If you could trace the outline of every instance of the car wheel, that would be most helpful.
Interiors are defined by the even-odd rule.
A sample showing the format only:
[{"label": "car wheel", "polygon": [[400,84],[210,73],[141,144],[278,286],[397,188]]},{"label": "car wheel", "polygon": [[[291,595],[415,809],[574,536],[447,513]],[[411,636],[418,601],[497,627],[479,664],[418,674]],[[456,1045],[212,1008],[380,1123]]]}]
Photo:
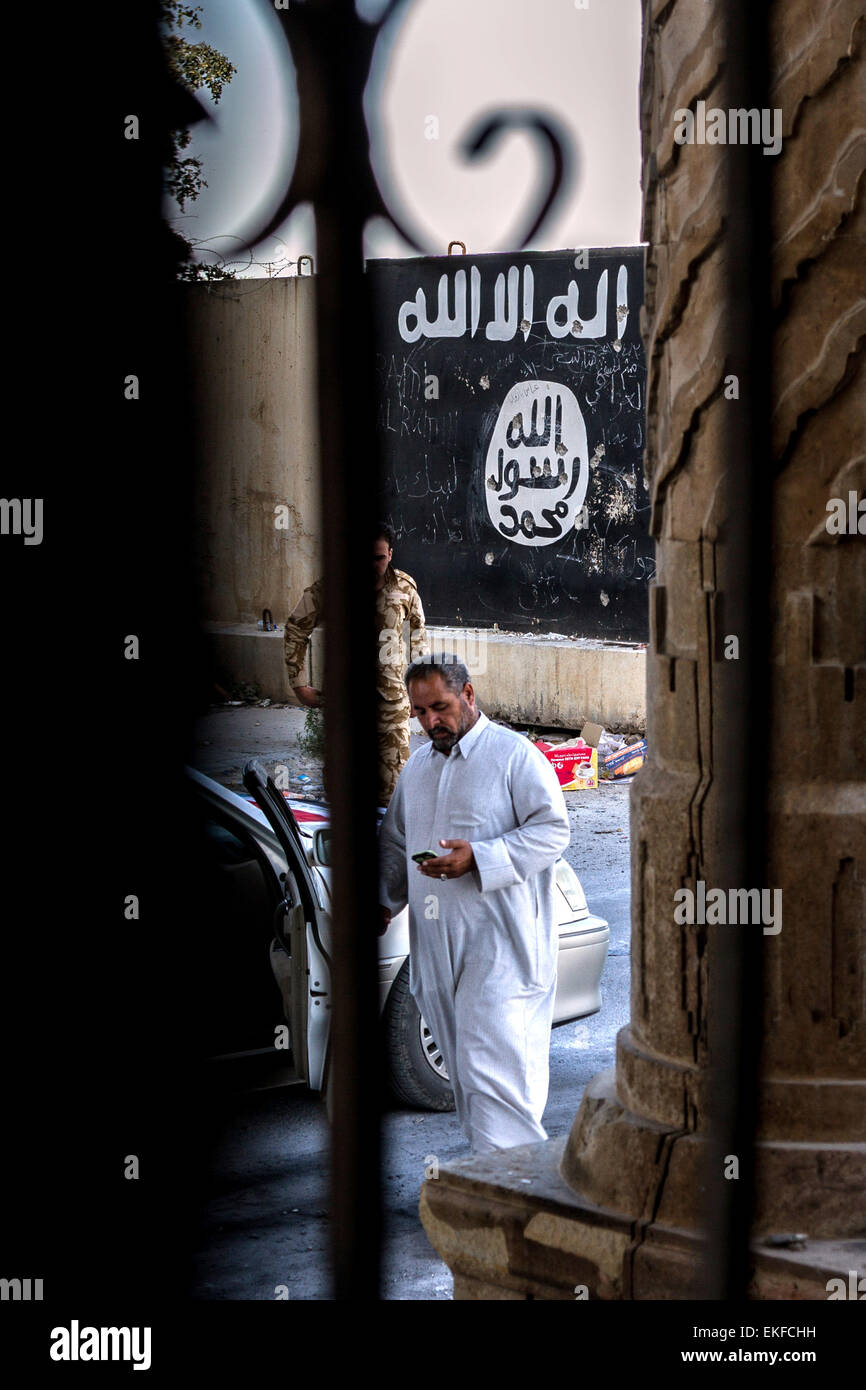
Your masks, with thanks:
[{"label": "car wheel", "polygon": [[444,1060],[421,1014],[409,988],[409,961],[405,960],[392,986],[385,1008],[385,1023],[389,1081],[391,1088],[398,1099],[411,1106],[439,1112],[453,1111],[455,1107],[453,1093]]}]

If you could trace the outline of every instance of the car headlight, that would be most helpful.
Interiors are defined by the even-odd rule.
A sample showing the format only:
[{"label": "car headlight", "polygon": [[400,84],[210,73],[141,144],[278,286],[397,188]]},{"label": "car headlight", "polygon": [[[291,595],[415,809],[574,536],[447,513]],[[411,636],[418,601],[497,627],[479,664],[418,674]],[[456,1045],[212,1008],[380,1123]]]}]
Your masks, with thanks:
[{"label": "car headlight", "polygon": [[564,859],[560,858],[557,862],[555,872],[556,882],[565,897],[570,909],[575,912],[586,910],[586,899],[580,881],[571,867]]}]

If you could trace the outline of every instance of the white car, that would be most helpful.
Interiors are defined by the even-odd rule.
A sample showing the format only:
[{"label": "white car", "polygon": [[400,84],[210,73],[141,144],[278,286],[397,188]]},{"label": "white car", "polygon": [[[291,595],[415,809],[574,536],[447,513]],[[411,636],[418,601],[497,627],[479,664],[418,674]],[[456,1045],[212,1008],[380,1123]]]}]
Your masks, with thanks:
[{"label": "white car", "polygon": [[[265,1084],[304,1082],[314,1089],[322,1089],[331,1008],[330,957],[332,951],[329,812],[326,804],[287,798],[254,759],[243,770],[248,797],[240,797],[192,768],[189,772],[202,829],[211,856],[219,921],[211,930],[219,935],[226,966],[215,1001],[217,1017],[224,1020],[211,1052],[215,1060],[234,1065],[248,1081],[257,1061],[264,1067]],[[453,1096],[443,1058],[410,993],[408,910],[394,916],[386,933],[378,938],[380,1010],[386,1035],[390,1085],[397,1098],[413,1106],[440,1111],[454,1109]],[[559,948],[554,1026],[594,1013],[601,1007],[600,983],[609,943],[608,922],[590,914],[579,879],[562,857],[556,866]],[[378,904],[371,904],[371,914],[378,922]],[[267,950],[271,969],[262,968]]]}]

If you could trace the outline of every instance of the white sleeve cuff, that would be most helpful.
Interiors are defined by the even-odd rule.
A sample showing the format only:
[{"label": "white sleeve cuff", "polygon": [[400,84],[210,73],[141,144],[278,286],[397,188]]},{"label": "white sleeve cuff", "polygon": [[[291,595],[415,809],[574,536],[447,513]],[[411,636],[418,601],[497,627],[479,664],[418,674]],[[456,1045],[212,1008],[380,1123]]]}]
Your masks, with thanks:
[{"label": "white sleeve cuff", "polygon": [[481,892],[488,892],[512,886],[520,881],[516,873],[505,842],[501,838],[483,842],[472,842],[471,846],[480,881]]}]

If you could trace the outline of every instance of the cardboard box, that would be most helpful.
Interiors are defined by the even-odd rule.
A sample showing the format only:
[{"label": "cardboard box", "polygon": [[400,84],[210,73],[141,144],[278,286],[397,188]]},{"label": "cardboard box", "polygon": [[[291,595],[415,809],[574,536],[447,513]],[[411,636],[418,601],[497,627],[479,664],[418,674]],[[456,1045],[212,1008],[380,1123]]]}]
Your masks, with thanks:
[{"label": "cardboard box", "polygon": [[601,738],[605,731],[603,726],[593,723],[585,723],[581,731],[581,740],[590,746],[597,749]]},{"label": "cardboard box", "polygon": [[597,750],[580,741],[576,744],[554,747],[540,740],[535,744],[551,763],[563,790],[582,790],[598,788],[598,759]]},{"label": "cardboard box", "polygon": [[644,739],[605,757],[602,766],[605,778],[614,778],[631,776],[643,766],[647,752],[647,745]]}]

